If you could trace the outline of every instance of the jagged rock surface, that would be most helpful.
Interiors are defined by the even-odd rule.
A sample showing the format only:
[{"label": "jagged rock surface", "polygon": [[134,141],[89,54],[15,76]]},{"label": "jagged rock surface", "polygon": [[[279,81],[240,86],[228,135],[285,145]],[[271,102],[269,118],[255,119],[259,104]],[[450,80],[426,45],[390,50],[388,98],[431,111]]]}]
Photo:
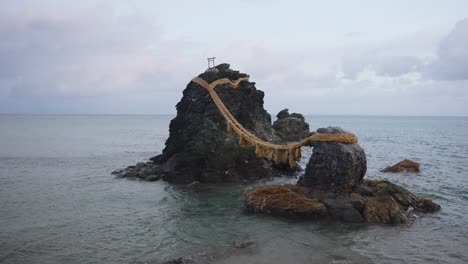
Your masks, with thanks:
[{"label": "jagged rock surface", "polygon": [[289,114],[289,109],[284,109],[277,114],[277,120],[273,123],[273,127],[276,131],[279,136],[285,141],[299,141],[307,137],[310,133],[309,128],[309,124],[305,120],[304,115],[296,113]]},{"label": "jagged rock surface", "polygon": [[[170,134],[162,154],[152,158],[146,167],[149,172],[140,175],[140,170],[126,171],[117,175],[148,179],[147,175],[153,175],[151,179],[155,179],[159,176],[164,180],[175,183],[189,183],[194,181],[207,182],[229,182],[266,177],[272,175],[272,167],[271,162],[256,157],[253,147],[241,147],[238,143],[238,138],[226,133],[226,123],[207,91],[195,83],[191,81],[184,90],[182,100],[176,105],[177,115],[170,123],[169,130]],[[264,92],[256,89],[253,82],[243,81],[235,90],[227,85],[219,85],[215,90],[231,113],[242,125],[260,138],[273,143],[283,143],[281,139],[272,128],[270,115],[263,107]],[[230,69],[229,64],[219,64],[214,70],[201,73],[199,77],[210,83],[218,79],[225,78],[235,80],[248,75]]]},{"label": "jagged rock surface", "polygon": [[[312,142],[313,149],[313,153],[307,165],[304,175],[299,183],[300,185],[317,189],[332,190],[348,190],[360,183],[366,173],[367,167],[367,162],[365,153],[358,143],[352,144],[347,144],[336,142]],[[326,128],[319,128],[316,133],[325,133],[329,134],[344,133],[342,129],[331,127]]]}]

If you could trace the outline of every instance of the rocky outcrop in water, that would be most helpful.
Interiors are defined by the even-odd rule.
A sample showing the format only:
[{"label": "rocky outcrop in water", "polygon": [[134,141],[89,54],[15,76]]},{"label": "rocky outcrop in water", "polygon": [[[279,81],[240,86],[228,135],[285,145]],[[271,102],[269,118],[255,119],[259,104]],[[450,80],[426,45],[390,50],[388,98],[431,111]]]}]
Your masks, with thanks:
[{"label": "rocky outcrop in water", "polygon": [[347,192],[333,192],[291,185],[279,185],[261,186],[245,191],[245,209],[252,212],[297,219],[331,219],[349,222],[358,222],[392,224],[399,224],[408,222],[411,209],[422,212],[434,212],[440,210],[440,206],[429,199],[419,197],[402,187],[385,180],[365,180]]},{"label": "rocky outcrop in water", "polygon": [[402,172],[420,172],[420,164],[411,160],[407,159],[404,160],[392,166],[387,167],[382,171],[385,172],[397,173]]},{"label": "rocky outcrop in water", "polygon": [[304,115],[296,113],[289,114],[289,109],[284,109],[277,114],[277,120],[273,123],[273,127],[277,133],[279,137],[285,141],[299,141],[309,136],[310,134],[309,128],[309,124],[305,120]]},{"label": "rocky outcrop in water", "polygon": [[[150,162],[144,163],[140,166],[132,166],[122,171],[117,171],[117,175],[128,178],[138,178],[146,180],[154,180],[158,178],[175,183],[189,183],[195,181],[216,183],[217,182],[232,182],[267,177],[271,175],[273,167],[271,162],[256,156],[254,147],[241,147],[238,143],[238,138],[226,132],[226,123],[207,91],[195,83],[191,81],[184,90],[182,100],[176,105],[177,115],[170,123],[169,130],[170,134],[162,154],[152,158]],[[247,129],[264,140],[275,143],[283,142],[271,126],[271,117],[263,106],[264,93],[256,89],[253,82],[242,81],[235,90],[226,85],[220,85],[216,88],[216,92],[235,118]],[[229,64],[220,64],[213,70],[202,73],[198,76],[209,83],[219,79],[226,78],[236,80],[247,75],[231,69]]]},{"label": "rocky outcrop in water", "polygon": [[[325,218],[349,222],[359,222],[393,224],[408,222],[410,209],[426,212],[433,212],[439,210],[440,206],[427,199],[419,197],[402,187],[385,180],[363,180],[367,167],[366,155],[363,149],[357,144],[346,144],[335,142],[312,142],[313,153],[308,163],[304,174],[298,182],[298,186],[290,185],[282,185],[260,186],[256,188],[245,190],[245,208],[251,212],[268,214],[284,217],[310,219]],[[343,133],[342,129],[329,127],[318,129],[316,133],[324,133],[328,134]]]},{"label": "rocky outcrop in water", "polygon": [[[358,143],[352,144],[347,144],[336,142],[312,142],[313,153],[307,165],[304,176],[299,182],[300,186],[310,187],[316,189],[331,190],[336,191],[349,190],[359,183],[363,178],[366,172],[367,166],[366,156],[364,150],[360,147]],[[319,128],[315,133],[334,134],[346,133],[340,128],[329,127],[327,128]]]}]

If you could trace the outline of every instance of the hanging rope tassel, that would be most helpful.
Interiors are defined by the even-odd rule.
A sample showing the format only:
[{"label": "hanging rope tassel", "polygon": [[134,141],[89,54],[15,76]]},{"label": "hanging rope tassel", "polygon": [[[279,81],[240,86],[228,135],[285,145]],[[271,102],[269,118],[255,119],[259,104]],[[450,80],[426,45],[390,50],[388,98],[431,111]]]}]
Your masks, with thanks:
[{"label": "hanging rope tassel", "polygon": [[239,145],[241,146],[245,146],[246,142],[243,135],[241,133],[239,136]]},{"label": "hanging rope tassel", "polygon": [[301,147],[297,147],[295,150],[295,154],[296,160],[299,160],[302,156],[301,151]]},{"label": "hanging rope tassel", "polygon": [[296,166],[296,158],[295,153],[296,155],[296,149],[293,149],[289,150],[289,165],[292,169],[293,168]]},{"label": "hanging rope tassel", "polygon": [[227,132],[228,134],[233,135],[235,133],[233,129],[232,124],[229,120],[227,123]]},{"label": "hanging rope tassel", "polygon": [[274,153],[274,149],[270,148],[269,148],[267,149],[266,150],[266,155],[265,155],[268,160],[273,160]]},{"label": "hanging rope tassel", "polygon": [[255,153],[257,157],[262,157],[261,152],[262,152],[261,147],[259,144],[256,144],[255,147]]}]

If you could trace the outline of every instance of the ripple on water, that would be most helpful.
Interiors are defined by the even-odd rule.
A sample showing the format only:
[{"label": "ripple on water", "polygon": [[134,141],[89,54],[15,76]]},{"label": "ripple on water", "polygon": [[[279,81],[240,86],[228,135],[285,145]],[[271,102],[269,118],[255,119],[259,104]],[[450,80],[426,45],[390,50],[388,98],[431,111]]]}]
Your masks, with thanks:
[{"label": "ripple on water", "polygon": [[[232,184],[209,186],[202,190],[170,185],[162,182],[145,182],[116,179],[109,175],[109,171],[140,161],[157,154],[163,148],[170,117],[139,116],[123,117],[99,117],[9,118],[7,122],[0,115],[0,126],[8,122],[9,126],[0,130],[0,230],[0,263],[156,263],[178,257],[192,256],[204,263],[468,263],[467,252],[468,178],[463,175],[468,169],[468,144],[465,139],[468,132],[468,119],[440,118],[310,117],[309,122],[313,129],[331,124],[342,127],[356,134],[368,157],[368,179],[386,178],[417,193],[431,198],[442,205],[442,210],[434,214],[415,214],[410,224],[401,226],[370,226],[353,224],[293,221],[243,213],[242,207],[242,191],[247,186]],[[379,170],[407,158],[414,159],[422,164],[422,172],[418,174],[385,174]],[[255,184],[293,182],[297,179],[285,177],[259,181]],[[299,163],[304,168],[312,152],[312,148],[303,148],[303,157]],[[246,249],[235,249],[232,245],[240,242],[252,242],[253,246]],[[4,131],[20,126],[22,131]]]}]

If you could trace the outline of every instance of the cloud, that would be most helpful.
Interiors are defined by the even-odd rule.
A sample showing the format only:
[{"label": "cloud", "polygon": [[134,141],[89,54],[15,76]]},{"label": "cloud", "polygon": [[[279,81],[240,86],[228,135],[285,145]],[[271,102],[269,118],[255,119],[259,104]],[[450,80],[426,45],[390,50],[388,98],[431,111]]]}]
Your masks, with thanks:
[{"label": "cloud", "polygon": [[0,83],[3,96],[7,94],[12,97],[31,96],[92,96],[137,93],[152,89],[157,82],[160,90],[168,89],[174,85],[176,79],[175,75],[184,69],[184,62],[169,56],[178,45],[184,45],[184,41],[171,42],[164,40],[162,30],[155,25],[153,18],[138,14],[118,16],[112,6],[100,3],[95,6],[77,9],[55,8],[37,9],[33,11],[26,7],[16,8],[4,8],[0,10]]},{"label": "cloud", "polygon": [[[439,99],[458,102],[444,108],[444,114],[468,114],[467,104],[468,54],[466,47],[468,36],[468,19],[459,22],[449,34],[441,40],[439,35],[429,32],[417,33],[390,40],[373,43],[358,41],[341,46],[315,47],[274,46],[274,41],[261,34],[257,37],[242,34],[241,29],[230,28],[236,39],[206,39],[178,28],[171,38],[166,33],[172,31],[171,24],[159,24],[158,16],[125,9],[116,10],[114,2],[103,1],[88,7],[69,8],[59,4],[48,5],[2,4],[0,11],[0,112],[11,112],[136,113],[172,113],[183,89],[193,75],[204,69],[206,57],[217,56],[217,63],[228,62],[236,69],[249,73],[259,89],[266,92],[265,104],[273,113],[285,107],[304,113],[353,113],[396,114],[399,110],[414,114],[431,113],[433,105],[439,105]],[[425,98],[424,105],[414,101],[414,97]],[[347,37],[357,37],[361,31],[350,32]],[[366,41],[372,38],[366,32]]]},{"label": "cloud", "polygon": [[439,46],[437,53],[437,59],[431,67],[430,72],[435,79],[446,80],[468,80],[468,18],[466,18],[458,22],[453,30],[442,41]]}]

